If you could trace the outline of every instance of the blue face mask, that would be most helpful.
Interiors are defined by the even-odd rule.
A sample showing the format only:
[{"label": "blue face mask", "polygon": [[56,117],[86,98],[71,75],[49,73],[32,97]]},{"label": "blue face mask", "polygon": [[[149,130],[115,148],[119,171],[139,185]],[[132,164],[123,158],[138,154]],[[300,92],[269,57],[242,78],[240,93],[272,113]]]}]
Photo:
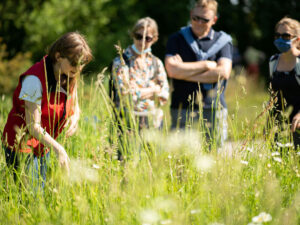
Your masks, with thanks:
[{"label": "blue face mask", "polygon": [[279,39],[274,40],[274,42],[273,42],[277,49],[282,53],[287,52],[289,50],[290,50],[292,42],[294,39],[289,40],[285,40],[281,38],[277,38]]},{"label": "blue face mask", "polygon": [[146,49],[142,52],[139,51],[134,44],[131,46],[134,51],[138,54],[140,55],[143,54],[150,52],[151,52],[151,48],[148,48]]}]

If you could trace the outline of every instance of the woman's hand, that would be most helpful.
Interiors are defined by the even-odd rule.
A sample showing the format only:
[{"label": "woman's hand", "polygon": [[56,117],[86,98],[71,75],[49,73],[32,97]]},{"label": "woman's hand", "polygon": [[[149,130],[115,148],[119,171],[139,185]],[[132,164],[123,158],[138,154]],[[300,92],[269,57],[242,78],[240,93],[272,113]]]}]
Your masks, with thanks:
[{"label": "woman's hand", "polygon": [[298,112],[293,118],[291,128],[292,132],[295,132],[297,128],[298,130],[300,127],[300,112]]},{"label": "woman's hand", "polygon": [[292,42],[291,47],[291,51],[293,55],[297,57],[298,56],[300,55],[300,49],[299,51],[300,45],[300,37],[295,38]]},{"label": "woman's hand", "polygon": [[61,167],[62,168],[69,174],[69,168],[70,170],[69,166],[70,160],[64,148],[60,148],[60,149],[57,154],[58,159],[59,163],[59,164]]},{"label": "woman's hand", "polygon": [[80,116],[80,110],[78,102],[77,93],[76,93],[74,98],[75,100],[74,114],[68,118],[68,119],[65,125],[64,124],[65,129],[67,126],[68,128],[66,132],[66,136],[69,137],[73,135],[76,131],[78,127],[78,123]]},{"label": "woman's hand", "polygon": [[78,127],[79,115],[73,114],[75,115],[73,115],[69,118],[68,119],[65,125],[65,127],[69,127],[68,128],[66,132],[66,136],[69,137],[73,135],[76,131]]}]

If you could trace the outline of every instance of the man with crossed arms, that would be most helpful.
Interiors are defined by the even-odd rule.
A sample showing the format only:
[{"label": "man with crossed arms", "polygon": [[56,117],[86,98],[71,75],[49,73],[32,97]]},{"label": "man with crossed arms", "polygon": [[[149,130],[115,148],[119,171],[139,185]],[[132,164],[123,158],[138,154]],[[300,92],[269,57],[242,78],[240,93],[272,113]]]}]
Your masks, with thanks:
[{"label": "man with crossed arms", "polygon": [[[206,135],[210,148],[214,142],[219,146],[222,146],[227,137],[227,107],[224,96],[224,92],[232,69],[232,44],[231,37],[223,31],[217,32],[211,27],[217,22],[217,11],[218,3],[214,0],[199,0],[194,5],[190,12],[191,24],[170,36],[167,45],[165,63],[168,75],[173,80],[173,89],[171,105],[172,128],[185,128],[190,122],[199,120],[199,104],[202,105],[203,117],[207,131]],[[199,98],[200,91],[202,96],[202,103],[199,102]],[[194,116],[196,112],[197,116]]]}]

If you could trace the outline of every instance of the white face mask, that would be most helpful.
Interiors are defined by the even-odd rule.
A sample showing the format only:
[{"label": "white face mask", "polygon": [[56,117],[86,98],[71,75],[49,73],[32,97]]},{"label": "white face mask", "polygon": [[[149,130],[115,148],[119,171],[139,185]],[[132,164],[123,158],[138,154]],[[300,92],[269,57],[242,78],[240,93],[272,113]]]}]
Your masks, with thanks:
[{"label": "white face mask", "polygon": [[143,54],[153,51],[152,50],[150,47],[146,49],[142,52],[139,51],[134,44],[130,47],[136,52],[136,53],[140,55]]}]

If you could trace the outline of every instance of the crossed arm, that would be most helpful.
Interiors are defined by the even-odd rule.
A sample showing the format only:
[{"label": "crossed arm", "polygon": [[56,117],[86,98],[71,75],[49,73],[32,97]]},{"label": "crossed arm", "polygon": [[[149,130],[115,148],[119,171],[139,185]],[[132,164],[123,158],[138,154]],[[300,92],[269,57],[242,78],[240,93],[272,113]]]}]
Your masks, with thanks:
[{"label": "crossed arm", "polygon": [[157,63],[157,68],[155,72],[155,79],[150,80],[146,82],[147,86],[146,88],[143,80],[141,85],[140,81],[145,78],[140,77],[136,77],[130,78],[129,73],[128,67],[123,66],[117,62],[113,64],[113,69],[114,77],[118,86],[121,95],[125,96],[129,94],[133,96],[133,99],[154,99],[155,97],[159,97],[160,103],[161,105],[165,104],[168,98],[169,94],[169,87],[165,69],[161,61],[159,59]]},{"label": "crossed arm", "polygon": [[192,62],[183,62],[180,56],[178,54],[173,56],[167,56],[165,59],[165,63],[166,67],[169,77],[177,79],[191,82],[214,83],[220,80],[224,79],[228,79],[230,75],[232,66],[232,60],[225,58],[221,58],[218,62],[206,60],[202,61]]}]

